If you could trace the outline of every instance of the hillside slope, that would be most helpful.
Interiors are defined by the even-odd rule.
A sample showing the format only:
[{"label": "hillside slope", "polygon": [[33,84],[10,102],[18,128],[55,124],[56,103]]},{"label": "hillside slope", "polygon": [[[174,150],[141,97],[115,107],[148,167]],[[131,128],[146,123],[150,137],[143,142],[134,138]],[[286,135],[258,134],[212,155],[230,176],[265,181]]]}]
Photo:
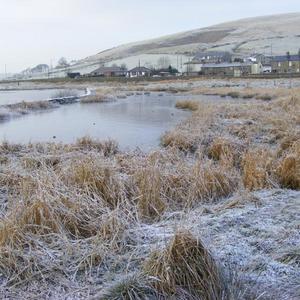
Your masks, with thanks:
[{"label": "hillside slope", "polygon": [[299,32],[300,24],[300,13],[293,13],[291,14],[275,15],[245,19],[200,29],[185,32],[151,40],[124,45],[108,50],[99,53],[93,56],[88,57],[83,61],[106,60],[113,60],[143,54],[192,54],[197,51],[223,50],[227,50],[235,53],[248,54],[255,52],[271,54],[271,45],[273,54],[285,53],[287,51],[293,52],[298,51],[300,42],[300,36]]},{"label": "hillside slope", "polygon": [[130,68],[137,66],[139,62],[143,65],[157,67],[158,59],[163,56],[167,56],[171,64],[183,72],[184,68],[184,64],[198,51],[228,51],[235,54],[246,55],[257,53],[269,55],[274,54],[283,54],[289,51],[297,54],[300,47],[300,13],[284,14],[267,16],[244,19],[212,26],[153,39],[124,45],[103,51],[95,55],[90,56],[79,61],[74,65],[66,70],[62,69],[53,71],[53,76],[65,76],[68,71],[80,72],[83,74],[88,73],[93,71],[101,65],[123,64],[124,63]]}]

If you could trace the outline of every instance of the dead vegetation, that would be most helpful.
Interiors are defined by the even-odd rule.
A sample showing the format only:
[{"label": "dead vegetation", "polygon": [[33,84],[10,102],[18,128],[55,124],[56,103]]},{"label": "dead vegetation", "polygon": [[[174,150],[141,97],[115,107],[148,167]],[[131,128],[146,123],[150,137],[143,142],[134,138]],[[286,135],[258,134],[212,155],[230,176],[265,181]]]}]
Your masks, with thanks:
[{"label": "dead vegetation", "polygon": [[197,102],[188,100],[181,100],[183,101],[178,101],[176,104],[176,108],[180,109],[184,109],[194,111],[198,110],[199,106],[199,104]]},{"label": "dead vegetation", "polygon": [[42,101],[26,102],[24,101],[19,103],[7,105],[7,106],[11,111],[22,112],[34,111],[45,110],[53,108],[54,106],[51,102],[47,101]]},{"label": "dead vegetation", "polygon": [[[0,242],[0,267],[4,288],[10,291],[17,287],[21,289],[35,281],[45,284],[52,282],[67,291],[75,282],[87,287],[79,298],[90,296],[100,299],[171,299],[245,299],[241,296],[234,298],[231,292],[235,287],[229,287],[222,269],[201,241],[189,232],[172,230],[166,225],[178,216],[202,208],[202,213],[210,215],[212,223],[216,214],[242,207],[249,203],[259,207],[260,203],[251,192],[278,187],[299,190],[300,183],[299,164],[299,96],[291,95],[269,101],[248,100],[254,102],[238,103],[199,104],[190,118],[162,137],[162,145],[166,148],[147,154],[138,152],[121,153],[115,141],[98,141],[88,137],[80,138],[74,145],[50,144],[19,145],[6,142],[0,144],[0,173],[1,201]],[[298,262],[297,251],[285,251],[277,260],[286,264]],[[191,109],[195,102],[180,104],[181,108]],[[152,251],[153,235],[158,246],[156,251]],[[93,278],[93,289],[87,279]],[[139,230],[146,232],[141,238]]]},{"label": "dead vegetation", "polygon": [[216,263],[209,252],[203,244],[201,240],[195,238],[188,232],[177,232],[165,249],[153,252],[148,260],[144,263],[144,272],[149,276],[156,279],[153,283],[154,288],[162,294],[178,296],[186,294],[197,299],[229,299],[226,293],[226,287]]}]

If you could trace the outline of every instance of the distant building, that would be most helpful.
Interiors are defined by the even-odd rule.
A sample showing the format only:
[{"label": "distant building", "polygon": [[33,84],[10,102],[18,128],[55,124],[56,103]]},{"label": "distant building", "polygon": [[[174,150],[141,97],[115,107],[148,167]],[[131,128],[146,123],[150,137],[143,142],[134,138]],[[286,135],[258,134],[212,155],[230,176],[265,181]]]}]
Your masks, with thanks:
[{"label": "distant building", "polygon": [[222,63],[208,64],[204,64],[202,67],[201,73],[204,75],[208,75],[213,76],[211,75],[222,76],[227,76],[238,77],[246,75],[254,74],[258,74],[262,73],[262,67],[261,63],[241,63],[235,62],[237,63]]},{"label": "distant building", "polygon": [[127,72],[126,76],[130,78],[145,77],[150,77],[152,75],[152,71],[149,69],[145,67],[137,67],[132,69]]},{"label": "distant building", "polygon": [[119,77],[126,76],[127,69],[116,66],[113,66],[111,67],[101,67],[90,73],[91,76],[108,77]]},{"label": "distant building", "polygon": [[272,72],[277,73],[300,73],[300,55],[292,55],[286,54],[288,55],[278,56],[273,56],[271,60]]},{"label": "distant building", "polygon": [[230,62],[232,57],[232,56],[229,52],[223,51],[207,51],[205,52],[197,52],[191,62],[192,63],[203,63],[201,64],[209,63],[213,63]]},{"label": "distant building", "polygon": [[272,73],[272,68],[271,64],[267,64],[263,65],[263,73]]},{"label": "distant building", "polygon": [[150,74],[154,77],[163,77],[178,76],[179,73],[177,69],[172,67],[172,66],[167,67],[169,68],[154,69],[152,70],[152,74]]},{"label": "distant building", "polygon": [[75,79],[80,78],[81,74],[78,72],[71,72],[67,73],[67,76],[72,79]]},{"label": "distant building", "polygon": [[191,61],[185,63],[186,69],[185,67],[184,73],[187,75],[198,75],[202,70],[202,66],[206,64],[222,63],[226,62],[230,62],[232,58],[232,56],[229,52],[223,51],[207,51],[205,52],[197,52]]}]

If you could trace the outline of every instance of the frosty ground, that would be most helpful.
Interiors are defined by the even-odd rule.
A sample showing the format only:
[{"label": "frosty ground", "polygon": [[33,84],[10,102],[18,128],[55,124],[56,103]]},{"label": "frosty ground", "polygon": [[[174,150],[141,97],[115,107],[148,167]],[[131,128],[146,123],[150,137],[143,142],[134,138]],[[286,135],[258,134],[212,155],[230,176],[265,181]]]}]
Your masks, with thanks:
[{"label": "frosty ground", "polygon": [[[299,80],[262,80],[183,80],[155,82],[105,83],[87,83],[96,93],[91,102],[101,102],[133,92],[149,93],[153,91],[199,95],[212,94],[223,96],[219,102],[209,103],[186,101],[177,105],[179,109],[190,109],[194,112],[190,118],[162,136],[160,150],[147,153],[137,151],[122,153],[114,141],[96,141],[88,137],[83,137],[73,144],[35,144],[21,145],[2,143],[0,149],[1,218],[0,243],[1,297],[5,299],[41,298],[46,299],[293,299],[299,299],[300,185],[299,162],[300,150],[299,135],[300,113]],[[74,82],[61,82],[64,87],[73,88]],[[38,83],[44,87],[54,83]],[[22,83],[24,88],[34,83]]]}]

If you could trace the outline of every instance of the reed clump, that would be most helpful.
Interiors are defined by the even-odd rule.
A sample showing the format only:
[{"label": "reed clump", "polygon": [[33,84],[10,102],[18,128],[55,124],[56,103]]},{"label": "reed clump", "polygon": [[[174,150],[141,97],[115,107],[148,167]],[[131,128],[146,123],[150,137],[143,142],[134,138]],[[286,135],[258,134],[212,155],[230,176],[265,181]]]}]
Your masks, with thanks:
[{"label": "reed clump", "polygon": [[27,102],[23,101],[23,102],[8,105],[7,107],[13,111],[29,111],[44,110],[48,109],[53,108],[53,104],[48,101],[39,101]]},{"label": "reed clump", "polygon": [[191,233],[183,231],[179,231],[164,249],[153,252],[149,259],[144,263],[144,271],[147,275],[155,278],[153,285],[158,291],[169,296],[175,296],[180,290],[184,290],[191,295],[200,299],[225,299],[225,288],[219,270],[215,261],[210,253],[206,248],[201,240],[195,238]]},{"label": "reed clump", "polygon": [[150,167],[137,172],[135,175],[136,180],[137,192],[137,207],[138,213],[141,218],[145,218],[149,220],[154,220],[162,215],[166,208],[166,204],[161,196],[162,183],[161,179],[161,175],[158,169],[154,167]]},{"label": "reed clump", "polygon": [[117,142],[113,140],[110,139],[105,141],[101,141],[94,139],[89,136],[84,136],[84,137],[77,139],[75,146],[79,147],[80,149],[89,150],[96,150],[103,153],[104,157],[105,156],[115,155],[119,151],[119,147]]},{"label": "reed clump", "polygon": [[161,143],[163,147],[167,147],[176,148],[182,151],[189,152],[193,152],[195,151],[197,147],[195,142],[192,137],[189,136],[179,131],[169,131],[171,132],[166,132],[161,138]]},{"label": "reed clump", "polygon": [[102,199],[105,204],[112,208],[116,208],[122,199],[123,189],[120,181],[115,171],[111,166],[103,164],[96,163],[90,159],[85,159],[71,166],[70,174],[65,180],[74,184],[84,193],[88,195],[93,197],[96,195]]},{"label": "reed clump", "polygon": [[195,102],[196,101],[187,100],[183,100],[181,101],[177,101],[175,107],[179,109],[183,109],[188,110],[195,111],[199,109],[199,103]]},{"label": "reed clump", "polygon": [[299,140],[298,140],[293,143],[290,146],[287,150],[287,151],[279,161],[279,165],[276,172],[278,176],[280,184],[284,187],[287,188],[298,190],[300,189],[300,144]]},{"label": "reed clump", "polygon": [[265,149],[259,149],[257,150],[249,151],[243,156],[242,163],[242,178],[244,187],[250,190],[254,190],[266,188],[274,186],[274,182],[272,179],[274,157],[270,152]]}]

